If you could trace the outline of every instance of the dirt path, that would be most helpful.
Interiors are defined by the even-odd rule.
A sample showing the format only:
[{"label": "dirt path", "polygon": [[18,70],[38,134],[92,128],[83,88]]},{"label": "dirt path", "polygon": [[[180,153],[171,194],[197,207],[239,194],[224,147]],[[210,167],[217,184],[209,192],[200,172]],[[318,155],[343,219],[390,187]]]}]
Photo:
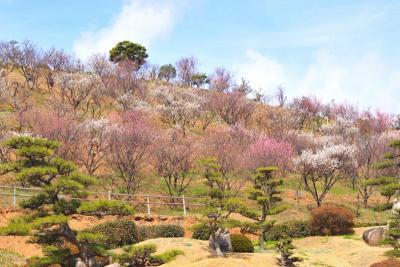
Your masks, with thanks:
[{"label": "dirt path", "polygon": [[[361,235],[357,233],[355,236],[319,237],[310,237],[293,241],[296,247],[297,256],[303,257],[304,261],[298,265],[304,267],[314,266],[335,267],[368,267],[373,263],[386,259],[382,255],[388,248],[376,247],[371,247],[365,244],[361,239]],[[178,256],[176,260],[163,266],[173,267],[176,266],[201,267],[212,267],[216,266],[221,267],[262,267],[269,266],[273,267],[277,266],[276,261],[277,254],[273,251],[266,251],[265,253],[241,254],[232,254],[222,259],[211,258],[208,249],[208,242],[183,238],[175,238],[171,239],[161,238],[160,239],[148,240],[142,243],[153,243],[157,245],[157,252],[161,253],[169,249],[174,248],[184,251],[184,255]]]}]

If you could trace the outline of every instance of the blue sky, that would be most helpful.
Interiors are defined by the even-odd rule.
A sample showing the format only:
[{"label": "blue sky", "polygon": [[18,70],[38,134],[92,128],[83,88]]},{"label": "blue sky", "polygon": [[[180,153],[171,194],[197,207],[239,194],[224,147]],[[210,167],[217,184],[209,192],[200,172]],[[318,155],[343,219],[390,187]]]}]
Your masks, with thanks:
[{"label": "blue sky", "polygon": [[0,40],[17,40],[30,39],[43,48],[59,47],[84,59],[94,52],[105,53],[116,42],[125,39],[141,43],[148,48],[150,62],[158,64],[173,63],[183,56],[196,56],[200,63],[200,70],[209,74],[215,67],[223,66],[232,71],[238,80],[242,77],[248,79],[253,87],[262,88],[266,94],[272,94],[278,85],[284,86],[290,96],[315,95],[326,101],[347,102],[365,108],[378,109],[400,114],[400,107],[397,100],[400,95],[400,53],[398,47],[400,39],[400,1],[364,1],[277,0],[273,1],[259,0],[213,0],[60,0],[56,1],[42,0],[0,0]]}]

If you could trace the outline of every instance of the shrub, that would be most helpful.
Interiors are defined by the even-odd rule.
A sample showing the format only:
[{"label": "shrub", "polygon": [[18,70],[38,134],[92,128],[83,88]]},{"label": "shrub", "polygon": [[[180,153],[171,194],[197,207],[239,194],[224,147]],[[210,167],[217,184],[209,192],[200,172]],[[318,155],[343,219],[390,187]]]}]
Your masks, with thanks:
[{"label": "shrub", "polygon": [[183,237],[184,235],[184,230],[182,226],[171,224],[167,224],[165,225],[161,225],[143,226],[138,228],[138,236],[141,242],[142,241],[149,239],[160,238]]},{"label": "shrub", "polygon": [[354,227],[366,227],[379,226],[383,226],[387,225],[387,221],[384,221],[380,222],[355,222]]},{"label": "shrub", "polygon": [[377,204],[376,206],[372,207],[372,210],[375,211],[379,212],[388,210],[392,208],[393,204],[394,203],[384,203],[382,204]]},{"label": "shrub", "polygon": [[325,206],[314,209],[312,212],[311,229],[314,234],[323,235],[349,234],[353,233],[352,227],[354,226],[354,217],[353,213],[349,210],[345,208],[333,206]]},{"label": "shrub", "polygon": [[139,246],[135,245],[123,248],[124,252],[122,254],[115,256],[122,265],[135,266],[145,266],[149,263],[151,258],[151,254],[155,252],[156,250],[156,245],[152,244],[144,244],[146,245],[141,245]]},{"label": "shrub", "polygon": [[387,260],[386,260],[372,264],[372,265],[369,266],[371,267],[400,267],[400,261],[395,259],[389,259]]},{"label": "shrub", "polygon": [[171,249],[173,250],[168,250],[161,254],[151,256],[150,262],[153,263],[164,264],[169,262],[173,260],[179,255],[185,254],[183,252],[183,251],[176,249]]},{"label": "shrub", "polygon": [[246,253],[252,253],[254,252],[254,248],[251,240],[244,235],[240,234],[232,234],[231,236],[231,240],[233,251],[233,252]]},{"label": "shrub", "polygon": [[88,230],[91,231],[89,232],[103,234],[104,242],[109,249],[126,245],[130,244],[134,244],[138,242],[137,228],[135,223],[133,221],[123,220],[118,220],[116,221],[108,222],[100,224]]},{"label": "shrub", "polygon": [[304,221],[292,220],[293,221],[288,221],[286,222],[273,225],[266,233],[266,240],[278,240],[288,238],[295,238],[306,237],[311,235],[311,230],[310,225],[308,221]]},{"label": "shrub", "polygon": [[130,215],[134,214],[134,209],[128,205],[122,202],[113,200],[97,200],[93,201],[83,202],[81,206],[77,209],[77,212],[83,214],[101,216],[110,214],[110,215],[114,214],[125,215]]},{"label": "shrub", "polygon": [[152,255],[156,250],[156,245],[152,244],[147,244],[143,245],[134,245],[123,248],[123,253],[119,255],[113,255],[123,266],[127,265],[128,266],[156,266],[164,264],[169,262],[175,259],[177,255],[182,255],[183,251],[175,249],[165,251],[164,253],[157,255]]},{"label": "shrub", "polygon": [[32,229],[32,218],[28,215],[24,216],[22,216],[11,219],[10,223],[6,226],[0,228],[0,235],[12,235],[25,236],[30,234]]},{"label": "shrub", "polygon": [[204,224],[197,224],[193,227],[193,231],[192,238],[194,239],[205,240],[209,240],[210,236],[211,235],[210,230],[208,226]]}]

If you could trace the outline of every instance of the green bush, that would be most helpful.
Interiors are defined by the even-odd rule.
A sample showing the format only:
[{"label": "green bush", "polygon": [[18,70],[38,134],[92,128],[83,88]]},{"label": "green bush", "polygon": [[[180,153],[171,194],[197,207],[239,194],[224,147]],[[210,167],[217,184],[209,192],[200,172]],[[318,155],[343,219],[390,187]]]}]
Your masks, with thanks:
[{"label": "green bush", "polygon": [[309,222],[307,221],[291,220],[293,221],[288,221],[286,222],[273,225],[266,233],[266,240],[278,240],[288,238],[295,238],[306,237],[311,235],[311,230]]},{"label": "green bush", "polygon": [[28,215],[24,215],[26,216],[21,216],[11,219],[10,223],[6,226],[0,228],[0,235],[10,235],[25,236],[30,234],[32,229],[32,221],[33,219]]},{"label": "green bush", "polygon": [[356,222],[354,225],[354,227],[367,227],[378,226],[382,226],[387,225],[387,221],[383,221],[381,222]]},{"label": "green bush", "polygon": [[142,226],[138,228],[138,236],[140,241],[143,241],[148,239],[161,238],[183,237],[184,235],[184,230],[182,226],[171,224],[167,224],[165,225],[158,225],[146,226]]},{"label": "green bush", "polygon": [[151,255],[150,261],[151,263],[155,263],[164,264],[169,262],[173,260],[179,255],[185,254],[183,252],[183,251],[176,249],[172,249],[164,252],[164,253],[152,256]]},{"label": "green bush", "polygon": [[204,240],[209,240],[211,234],[208,226],[204,224],[196,224],[193,228],[193,232],[192,237],[193,239]]},{"label": "green bush", "polygon": [[132,221],[126,220],[115,220],[117,221],[108,222],[100,224],[88,230],[89,232],[103,235],[104,242],[108,249],[119,247],[130,244],[134,244],[138,242],[138,237],[136,224]]},{"label": "green bush", "polygon": [[232,234],[231,236],[231,240],[233,251],[233,252],[246,253],[252,253],[254,252],[254,248],[251,240],[244,235],[240,234]]},{"label": "green bush", "polygon": [[379,212],[388,210],[392,208],[393,204],[394,203],[384,203],[382,204],[377,204],[376,206],[372,207],[372,210],[375,211]]},{"label": "green bush", "polygon": [[310,223],[313,234],[322,235],[332,235],[349,234],[353,233],[352,227],[354,227],[354,217],[353,213],[349,210],[345,208],[334,206],[325,206],[316,208],[312,212],[312,218]]}]

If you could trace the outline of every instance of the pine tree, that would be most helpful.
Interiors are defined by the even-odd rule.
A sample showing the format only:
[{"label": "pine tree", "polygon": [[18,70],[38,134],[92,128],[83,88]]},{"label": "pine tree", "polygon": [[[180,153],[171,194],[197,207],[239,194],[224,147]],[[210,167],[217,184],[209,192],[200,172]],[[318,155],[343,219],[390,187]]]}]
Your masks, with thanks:
[{"label": "pine tree", "polygon": [[[388,230],[386,233],[385,243],[389,244],[394,248],[391,250],[386,252],[387,255],[394,257],[400,257],[400,209],[397,204],[399,200],[399,191],[395,189],[398,187],[398,181],[394,181],[388,185],[386,185],[387,189],[391,189],[387,186],[391,186],[393,190],[386,190],[392,192],[387,192],[383,191],[386,196],[390,199],[391,195],[395,190],[396,194],[396,200],[393,206],[392,211],[392,216],[388,223]],[[383,169],[388,168],[393,168],[398,169],[400,166],[400,164],[398,160],[400,156],[399,152],[400,148],[400,140],[395,140],[389,144],[392,149],[393,147],[393,151],[384,155],[384,160],[377,167]]]},{"label": "pine tree", "polygon": [[276,248],[275,248],[278,253],[280,253],[280,258],[278,258],[278,263],[283,267],[291,267],[295,266],[294,263],[297,262],[302,261],[301,259],[297,257],[293,257],[293,249],[295,248],[293,244],[291,239],[282,239],[284,240],[280,240],[276,245]]},{"label": "pine tree", "polygon": [[214,158],[206,158],[201,161],[203,169],[203,175],[206,179],[206,186],[208,186],[206,207],[204,224],[208,226],[210,233],[210,247],[214,255],[221,257],[223,256],[223,251],[229,250],[233,249],[230,243],[229,233],[227,229],[229,222],[228,217],[235,212],[241,213],[245,208],[244,204],[237,198],[233,197],[233,193],[223,186],[223,180],[219,165]]},{"label": "pine tree", "polygon": [[278,195],[281,193],[278,188],[284,182],[280,179],[277,179],[274,174],[279,168],[274,167],[262,167],[257,169],[256,173],[253,179],[253,187],[250,191],[248,198],[255,201],[261,211],[261,214],[257,212],[246,210],[242,210],[241,214],[257,221],[254,223],[244,223],[242,226],[242,231],[254,234],[259,235],[260,250],[263,250],[266,239],[266,233],[273,225],[275,221],[267,221],[267,216],[277,214],[284,211],[287,207],[285,205],[279,204],[282,200]]},{"label": "pine tree", "polygon": [[[34,138],[26,136],[19,136],[6,141],[6,146],[15,151],[15,161],[0,164],[0,169],[5,173],[14,173],[17,180],[24,186],[40,187],[42,190],[22,203],[21,207],[30,210],[30,214],[21,218],[33,231],[34,241],[44,246],[45,257],[37,258],[31,260],[30,266],[47,266],[53,264],[61,264],[61,266],[71,266],[73,261],[80,258],[88,267],[99,266],[99,256],[105,256],[105,250],[102,244],[102,235],[96,234],[84,231],[78,232],[71,229],[68,223],[68,216],[75,213],[103,215],[101,214],[113,214],[124,215],[133,213],[132,208],[120,202],[108,201],[80,202],[88,196],[86,188],[96,183],[95,178],[81,174],[73,164],[60,158],[55,155],[55,150],[59,147],[59,143],[41,138]],[[12,224],[7,227],[12,229]]]}]

